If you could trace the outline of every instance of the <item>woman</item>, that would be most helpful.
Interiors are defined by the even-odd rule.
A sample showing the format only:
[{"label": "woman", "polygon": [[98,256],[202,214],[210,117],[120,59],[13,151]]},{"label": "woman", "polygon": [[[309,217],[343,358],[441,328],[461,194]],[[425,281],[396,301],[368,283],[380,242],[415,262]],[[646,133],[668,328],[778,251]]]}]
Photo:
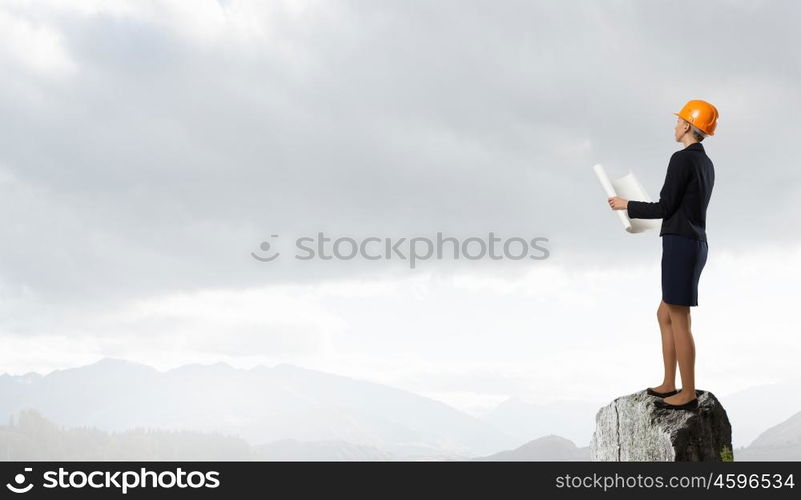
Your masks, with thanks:
[{"label": "woman", "polygon": [[[675,139],[686,147],[671,156],[659,202],[630,201],[617,197],[610,197],[608,201],[613,210],[627,210],[630,218],[652,219],[661,218],[662,256],[661,267],[662,299],[656,312],[661,333],[665,375],[662,385],[646,388],[649,394],[663,398],[655,403],[659,407],[673,409],[696,409],[698,404],[694,373],[695,347],[691,331],[690,307],[698,305],[698,282],[707,258],[706,213],[714,182],[714,167],[700,142],[707,136],[714,135],[719,112],[712,104],[701,100],[689,100],[679,113],[673,113],[678,117],[674,131]],[[681,372],[682,390],[675,391],[676,361]]]}]

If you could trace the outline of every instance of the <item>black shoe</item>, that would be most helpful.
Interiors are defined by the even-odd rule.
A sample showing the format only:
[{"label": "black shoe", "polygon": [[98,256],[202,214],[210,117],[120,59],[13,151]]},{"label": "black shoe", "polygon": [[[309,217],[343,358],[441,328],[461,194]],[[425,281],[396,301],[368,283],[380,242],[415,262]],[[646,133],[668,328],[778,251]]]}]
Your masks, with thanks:
[{"label": "black shoe", "polygon": [[698,408],[698,399],[696,398],[685,403],[680,405],[674,405],[661,400],[654,401],[654,405],[659,408],[667,409],[684,410],[693,410]]},{"label": "black shoe", "polygon": [[662,393],[652,390],[649,386],[647,389],[647,393],[650,395],[658,397],[662,397],[662,398],[671,396],[677,394],[679,391],[674,390],[672,391]]}]

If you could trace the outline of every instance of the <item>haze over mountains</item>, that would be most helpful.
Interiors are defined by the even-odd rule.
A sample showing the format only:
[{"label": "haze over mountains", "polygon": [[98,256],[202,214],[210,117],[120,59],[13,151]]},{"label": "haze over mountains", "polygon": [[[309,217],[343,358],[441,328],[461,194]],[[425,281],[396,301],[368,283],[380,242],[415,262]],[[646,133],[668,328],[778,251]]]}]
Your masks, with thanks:
[{"label": "haze over mountains", "polygon": [[[562,460],[587,460],[587,444],[594,428],[594,416],[601,402],[570,401],[536,404],[512,397],[481,417],[472,416],[433,399],[388,386],[285,364],[239,369],[223,363],[208,365],[191,364],[163,372],[135,362],[107,358],[87,366],[55,371],[45,375],[33,373],[18,376],[0,375],[0,417],[7,421],[32,408],[50,423],[65,429],[85,427],[110,433],[144,429],[206,433],[227,438],[198,437],[199,443],[225,443],[220,456],[230,457],[232,448],[241,456],[280,460],[391,460],[395,459]],[[777,396],[789,387],[780,384],[741,392],[723,398],[735,431],[735,460],[786,460],[801,456],[801,412],[789,413],[793,401]],[[745,449],[743,439],[758,435],[759,421],[772,426]],[[142,436],[130,435],[123,443],[137,442]],[[3,438],[19,441],[16,430]],[[748,403],[758,400],[764,405],[759,409]],[[226,437],[246,443],[245,448]]]},{"label": "haze over mountains", "polygon": [[588,446],[579,448],[571,441],[565,438],[554,435],[548,435],[529,442],[515,449],[499,452],[486,457],[482,457],[474,459],[480,461],[590,461],[590,450]]},{"label": "haze over mountains", "polygon": [[484,415],[483,419],[513,435],[522,443],[532,439],[532,437],[545,436],[555,433],[580,445],[586,445],[590,442],[594,428],[594,419],[599,408],[608,402],[601,401],[573,401],[567,400],[538,404],[531,402],[525,401],[518,397],[511,397]]},{"label": "haze over mountains", "polygon": [[0,460],[15,461],[155,461],[231,461],[264,460],[268,458],[240,438],[213,433],[146,429],[139,428],[113,433],[87,427],[63,428],[50,421],[34,410],[25,410],[14,416],[7,425],[0,425]]},{"label": "haze over mountains", "polygon": [[801,403],[794,397],[789,397],[796,394],[801,383],[801,378],[778,383],[766,384],[753,387],[724,396],[721,400],[726,409],[732,424],[732,439],[735,447],[742,447],[751,445],[766,429],[780,424],[801,411]]},{"label": "haze over mountains", "polygon": [[801,411],[788,419],[768,429],[757,437],[747,448],[734,450],[736,460],[759,461],[801,461]]},{"label": "haze over mountains", "polygon": [[447,457],[470,456],[490,453],[520,444],[518,440],[480,419],[466,414],[437,401],[387,386],[282,364],[274,367],[259,366],[248,370],[237,369],[225,364],[184,366],[163,372],[135,363],[112,359],[105,359],[91,365],[53,372],[47,375],[0,376],[0,417],[5,418],[23,409],[34,408],[50,420],[64,426],[90,426],[105,430],[125,430],[136,427],[218,432],[240,436],[255,446],[284,439],[307,441],[342,440],[355,445],[374,446],[394,455],[414,457],[426,456]]}]

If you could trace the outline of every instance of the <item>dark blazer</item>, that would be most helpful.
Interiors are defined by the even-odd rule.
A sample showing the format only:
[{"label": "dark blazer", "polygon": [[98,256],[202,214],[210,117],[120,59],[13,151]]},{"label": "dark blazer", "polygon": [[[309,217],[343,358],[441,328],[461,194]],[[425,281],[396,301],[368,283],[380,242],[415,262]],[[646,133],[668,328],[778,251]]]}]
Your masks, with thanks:
[{"label": "dark blazer", "polygon": [[715,175],[713,163],[706,154],[703,144],[696,142],[673,154],[670,159],[663,187],[660,192],[659,202],[628,201],[627,211],[630,218],[649,219],[663,218],[660,234],[676,234],[707,242],[706,227],[706,213],[714,183]]}]

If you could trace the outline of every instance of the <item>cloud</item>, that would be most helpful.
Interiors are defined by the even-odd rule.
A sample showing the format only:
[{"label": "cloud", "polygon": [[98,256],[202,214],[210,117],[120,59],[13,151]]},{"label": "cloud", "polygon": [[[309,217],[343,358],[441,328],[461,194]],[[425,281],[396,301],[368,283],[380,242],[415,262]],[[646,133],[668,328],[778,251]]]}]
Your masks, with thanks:
[{"label": "cloud", "polygon": [[38,77],[47,79],[68,76],[74,73],[77,68],[65,46],[58,30],[47,24],[14,16],[0,7],[0,62],[7,70],[12,68],[33,73]]},{"label": "cloud", "polygon": [[[1,234],[17,244],[3,251],[2,278],[11,286],[23,284],[55,300],[65,300],[79,286],[86,299],[133,296],[189,287],[258,286],[264,278],[247,257],[269,233],[306,234],[320,230],[360,236],[430,235],[440,230],[461,234],[501,233],[551,237],[554,258],[575,266],[600,265],[616,254],[642,260],[652,242],[624,240],[588,167],[603,161],[610,172],[637,171],[654,197],[658,192],[673,144],[671,110],[702,91],[723,110],[721,132],[707,146],[718,165],[718,184],[710,207],[709,234],[715,243],[742,248],[739,228],[747,224],[757,237],[787,242],[791,236],[742,202],[769,195],[789,217],[797,215],[798,155],[780,140],[797,136],[797,71],[782,51],[796,35],[786,22],[792,5],[772,6],[768,15],[779,23],[761,35],[732,29],[750,24],[757,6],[746,4],[727,9],[726,22],[709,23],[716,11],[703,5],[683,24],[681,9],[636,4],[551,6],[544,3],[490,5],[439,3],[425,11],[399,4],[196,2],[188,16],[183,2],[58,3],[37,5],[15,4],[3,16],[19,26],[43,26],[77,70],[69,80],[53,81],[9,66],[0,94],[5,119],[2,165],[17,182],[2,184],[3,208],[20,214],[16,234]],[[344,272],[372,273],[377,266],[303,269],[274,265],[270,277],[293,281],[337,278]],[[788,119],[773,126],[771,148],[744,148],[761,113]],[[715,58],[697,56],[702,40],[714,40]],[[23,47],[25,31],[16,30],[9,47]],[[760,71],[744,68],[737,58],[754,59]]]},{"label": "cloud", "polygon": [[[579,399],[603,400],[662,380],[661,343],[655,315],[659,299],[659,263],[580,271],[549,265],[500,279],[492,273],[427,271],[412,277],[351,278],[316,284],[275,284],[256,288],[185,291],[130,302],[119,308],[43,310],[34,334],[0,322],[0,337],[7,348],[0,364],[10,371],[49,370],[106,356],[125,357],[165,369],[187,363],[225,361],[240,367],[284,362],[387,384],[457,403],[470,412],[510,396],[540,400]],[[713,249],[699,289],[699,307],[692,310],[699,386],[721,393],[734,392],[750,386],[798,377],[792,284],[801,279],[801,244],[793,247],[756,246],[746,254]],[[2,318],[12,317],[19,305],[3,300]],[[37,317],[39,311],[23,311],[25,317]]]},{"label": "cloud", "polygon": [[[614,384],[628,374],[651,369],[655,351],[652,310],[658,301],[659,241],[656,234],[628,235],[610,211],[590,167],[601,161],[612,175],[632,168],[655,199],[673,150],[673,112],[689,98],[706,97],[722,110],[718,135],[704,142],[718,173],[709,212],[710,276],[727,287],[707,285],[710,316],[696,319],[723,347],[710,379],[748,383],[742,369],[764,316],[754,304],[770,312],[770,344],[790,346],[784,273],[799,239],[787,224],[800,216],[801,173],[795,140],[799,133],[798,6],[792,3],[657,3],[441,2],[425,6],[400,2],[164,2],[10,2],[0,8],[0,264],[0,332],[15,348],[4,360],[9,367],[46,366],[103,354],[128,354],[161,366],[191,360],[230,358],[246,364],[281,359],[411,384],[429,365],[466,374],[483,359],[496,366],[523,366],[525,384],[548,394],[586,391],[588,379]],[[440,231],[459,237],[487,235],[549,237],[550,258],[542,263],[428,262],[415,271],[395,262],[257,262],[249,256],[272,233],[284,242],[320,231],[332,236],[429,237]],[[438,383],[431,377],[432,390],[496,398],[493,391]],[[759,271],[741,278],[761,295],[728,279],[753,266]],[[618,346],[628,342],[630,353],[650,351],[651,358],[621,356]],[[623,303],[633,312],[619,323],[611,312]],[[596,373],[607,356],[617,360],[608,373]],[[568,370],[571,378],[555,381],[552,374]],[[792,370],[783,360],[776,370]]]}]

